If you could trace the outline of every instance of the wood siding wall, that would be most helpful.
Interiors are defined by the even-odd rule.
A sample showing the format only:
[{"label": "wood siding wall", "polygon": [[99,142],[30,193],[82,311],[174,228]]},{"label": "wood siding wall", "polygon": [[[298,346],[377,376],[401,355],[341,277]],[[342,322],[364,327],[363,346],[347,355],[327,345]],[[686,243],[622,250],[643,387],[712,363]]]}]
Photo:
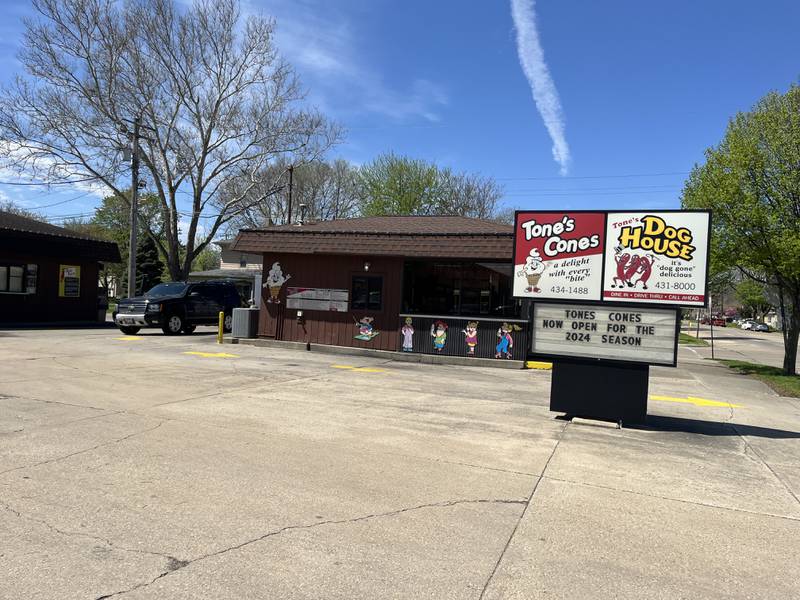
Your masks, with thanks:
[{"label": "wood siding wall", "polygon": [[[29,253],[2,251],[0,255],[0,264],[38,264],[37,289],[35,294],[10,294],[0,293],[0,323],[52,322],[71,321],[96,321],[98,313],[98,263],[84,258],[77,259],[67,256],[56,258]],[[80,297],[61,298],[58,294],[60,265],[77,265],[81,266],[80,279]]]},{"label": "wood siding wall", "polygon": [[[264,254],[263,280],[265,281],[273,262],[280,262],[284,276],[292,275],[280,292],[280,304],[266,303],[270,292],[266,289],[261,289],[262,307],[259,317],[259,335],[281,340],[386,350],[398,350],[398,316],[400,312],[403,259],[324,255]],[[352,296],[352,276],[366,274],[383,276],[383,306],[381,311],[355,310],[350,309],[346,313],[304,310],[305,324],[297,324],[296,310],[285,308],[286,287],[295,287],[345,289]],[[369,341],[353,339],[359,331],[355,321],[365,316],[374,317],[373,328],[381,333]],[[365,260],[370,263],[369,273],[365,273],[364,267]]]}]

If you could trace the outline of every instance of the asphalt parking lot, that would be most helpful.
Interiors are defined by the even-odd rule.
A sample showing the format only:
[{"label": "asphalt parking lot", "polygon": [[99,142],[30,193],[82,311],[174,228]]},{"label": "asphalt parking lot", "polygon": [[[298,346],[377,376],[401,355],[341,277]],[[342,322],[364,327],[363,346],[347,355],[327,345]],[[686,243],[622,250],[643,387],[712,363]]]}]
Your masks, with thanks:
[{"label": "asphalt parking lot", "polygon": [[215,344],[212,332],[170,338],[149,330],[131,338],[114,330],[0,331],[0,599],[279,598],[637,598],[800,598],[797,564],[800,545],[800,403],[777,396],[761,384],[682,350],[680,368],[651,370],[650,426],[621,430],[563,421],[548,411],[549,372],[417,364],[280,349]]}]

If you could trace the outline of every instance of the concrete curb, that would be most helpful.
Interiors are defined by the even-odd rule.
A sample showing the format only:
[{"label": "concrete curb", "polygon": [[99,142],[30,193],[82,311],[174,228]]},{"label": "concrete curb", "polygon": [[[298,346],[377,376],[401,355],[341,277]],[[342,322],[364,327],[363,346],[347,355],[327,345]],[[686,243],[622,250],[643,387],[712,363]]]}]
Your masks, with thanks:
[{"label": "concrete curb", "polygon": [[316,344],[307,345],[303,342],[279,341],[268,339],[255,339],[233,338],[227,343],[266,347],[283,348],[297,350],[308,350],[316,352],[337,355],[363,356],[395,361],[412,363],[486,367],[512,369],[525,369],[525,362],[515,360],[474,358],[396,352],[390,351]]}]

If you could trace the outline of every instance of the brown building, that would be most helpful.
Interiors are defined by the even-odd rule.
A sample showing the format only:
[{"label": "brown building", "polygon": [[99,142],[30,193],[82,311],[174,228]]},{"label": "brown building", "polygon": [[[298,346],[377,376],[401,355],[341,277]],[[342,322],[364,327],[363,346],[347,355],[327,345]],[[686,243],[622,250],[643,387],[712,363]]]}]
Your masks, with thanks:
[{"label": "brown building", "polygon": [[513,227],[491,221],[453,216],[399,216],[350,219],[240,231],[231,248],[236,252],[263,254],[262,297],[258,333],[260,337],[291,341],[456,356],[473,356],[523,359],[525,355],[527,328],[521,316],[521,305],[511,294]]},{"label": "brown building", "polygon": [[97,240],[62,228],[11,213],[0,211],[0,323],[98,321],[98,276],[101,262],[120,262],[119,250],[115,243]]}]

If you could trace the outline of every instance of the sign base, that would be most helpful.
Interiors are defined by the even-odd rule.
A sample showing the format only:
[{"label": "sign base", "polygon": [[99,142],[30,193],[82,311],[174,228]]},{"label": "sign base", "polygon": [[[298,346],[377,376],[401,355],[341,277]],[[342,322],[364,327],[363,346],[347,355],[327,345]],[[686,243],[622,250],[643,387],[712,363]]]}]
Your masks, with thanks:
[{"label": "sign base", "polygon": [[642,424],[646,421],[649,375],[649,365],[643,364],[619,365],[569,359],[559,359],[553,362],[550,407],[551,411],[565,413],[569,415],[617,422]]}]

